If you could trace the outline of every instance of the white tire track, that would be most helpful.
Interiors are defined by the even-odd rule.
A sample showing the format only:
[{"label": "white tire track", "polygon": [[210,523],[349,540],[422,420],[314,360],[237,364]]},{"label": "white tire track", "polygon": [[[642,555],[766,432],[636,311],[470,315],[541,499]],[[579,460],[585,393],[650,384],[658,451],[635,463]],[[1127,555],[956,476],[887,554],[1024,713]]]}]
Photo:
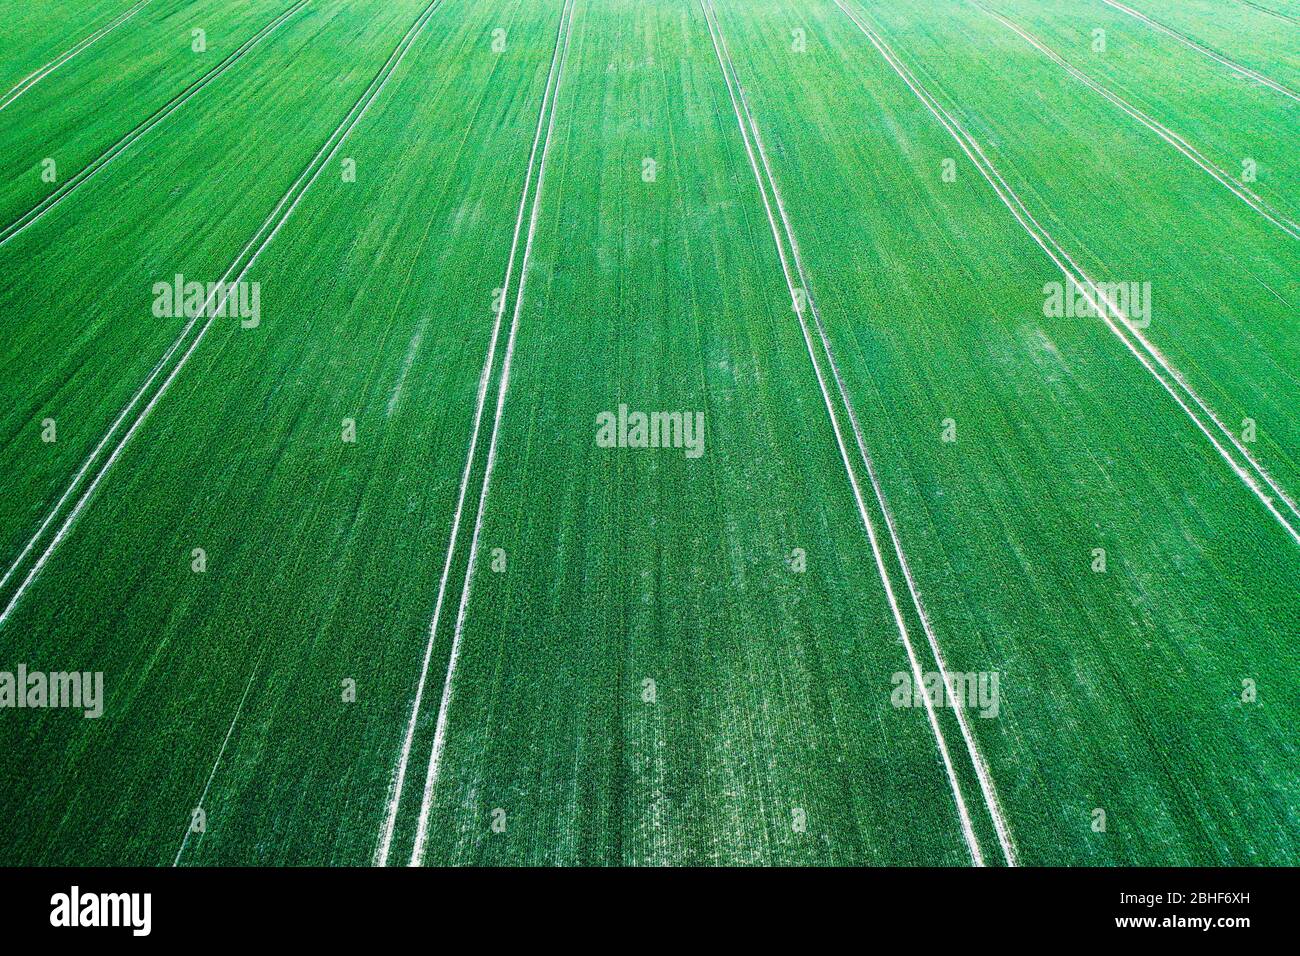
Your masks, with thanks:
[{"label": "white tire track", "polygon": [[[526,170],[499,306],[496,311],[493,329],[478,386],[471,436],[452,520],[447,550],[427,639],[420,675],[397,767],[392,781],[384,820],[374,861],[377,866],[387,866],[391,849],[417,723],[427,682],[428,673],[457,544],[469,482],[477,454],[478,440],[504,314],[509,302],[509,294],[520,239],[526,214],[537,154],[546,124],[547,108],[558,85],[557,63],[561,53],[561,38],[566,35],[563,11]],[[443,705],[445,709],[447,680],[444,684]],[[520,293],[523,284],[521,266]],[[531,242],[531,226],[527,241]]]},{"label": "white tire track", "polygon": [[1295,24],[1300,24],[1300,19],[1291,15],[1262,5],[1251,0],[1240,0],[1241,3],[1263,13],[1282,19]]},{"label": "white tire track", "polygon": [[[1024,229],[1095,309],[1107,326],[1174,400],[1238,477],[1260,501],[1299,546],[1300,532],[1294,522],[1300,519],[1300,509],[1177,370],[1054,239],[1031,214],[970,133],[928,92],[882,38],[839,0],[833,1],[853,21],[905,84],[952,137]],[[1242,460],[1235,458],[1227,448],[1234,448]]]},{"label": "white tire track", "polygon": [[1294,239],[1300,239],[1300,226],[1279,212],[1250,189],[1234,180],[1230,175],[1207,158],[1180,136],[1119,95],[1080,71],[1035,37],[1005,16],[992,10],[976,0],[969,0],[973,5],[1021,37],[1081,83],[1098,93],[1133,118],[1154,132],[1270,222]]},{"label": "white tire track", "polygon": [[557,44],[558,61],[553,57],[552,68],[555,72],[555,83],[538,170],[537,184],[533,197],[528,230],[521,262],[511,325],[506,347],[483,480],[447,670],[444,680],[433,744],[428,765],[415,841],[409,866],[421,866],[427,841],[429,819],[445,744],[448,716],[453,697],[454,680],[471,593],[479,543],[496,456],[499,430],[506,399],[513,356],[526,287],[528,263],[538,222],[546,166],[557,114],[555,103],[558,98],[571,35],[573,0],[566,0],[562,13],[561,33],[563,37],[562,48]]},{"label": "white tire track", "polygon": [[[952,682],[913,579],[889,509],[818,312],[797,245],[758,130],[738,78],[710,0],[701,0],[713,43],[771,228],[785,277],[841,455],[894,620],[907,653],[914,681],[922,681],[920,664],[883,557],[875,524],[871,519],[849,455],[821,366],[823,362],[831,371],[841,401],[849,417],[858,451],[866,468],[878,507],[885,517],[886,529],[947,690],[952,697]],[[1016,852],[990,776],[959,707],[954,708],[1007,864],[1016,865]],[[927,694],[924,703],[957,807],[963,835],[975,865],[984,865],[983,856],[937,715]],[[803,307],[805,301],[813,320],[824,356],[819,364]],[[791,252],[787,257],[773,211],[774,202]],[[766,176],[766,181],[755,158],[755,145]]]},{"label": "white tire track", "polygon": [[[242,694],[214,763],[208,776],[195,809],[200,811],[204,808],[208,795],[234,731],[248,698],[255,678],[260,669],[269,641],[264,639],[255,664],[249,675]],[[179,866],[182,857],[193,831],[193,811],[191,811],[191,820],[173,862],[173,867]],[[207,831],[205,826],[201,833],[199,846]]]},{"label": "white tire track", "polygon": [[1263,85],[1295,101],[1300,102],[1300,95],[1286,86],[1215,51],[1134,9],[1114,0],[1102,0],[1102,2],[1144,23],[1157,31],[1169,36],[1184,45],[1221,64],[1240,75]]},{"label": "white tire track", "polygon": [[[430,0],[368,87],[226,271],[213,293],[204,302],[199,317],[208,313],[218,290],[241,282],[266,247],[270,244],[347,137],[385,87],[442,0]],[[26,592],[62,541],[104,477],[205,337],[216,317],[208,316],[197,335],[126,432],[76,503],[72,510],[0,615],[0,627],[7,621]],[[24,557],[34,548],[39,537],[50,524],[115,432],[182,344],[199,321],[197,317],[190,320],[146,381],[98,444],[19,557],[0,581],[0,586],[13,575]]]},{"label": "white tire track", "polygon": [[274,19],[218,64],[99,156],[0,232],[0,246],[4,246],[43,218],[82,185],[128,149],[142,137],[223,74],[308,4],[312,0],[300,0]]},{"label": "white tire track", "polygon": [[154,0],[141,0],[137,4],[103,27],[85,38],[77,44],[24,78],[0,100],[0,110],[4,109],[41,80],[69,61],[106,35],[136,16],[145,7]]}]

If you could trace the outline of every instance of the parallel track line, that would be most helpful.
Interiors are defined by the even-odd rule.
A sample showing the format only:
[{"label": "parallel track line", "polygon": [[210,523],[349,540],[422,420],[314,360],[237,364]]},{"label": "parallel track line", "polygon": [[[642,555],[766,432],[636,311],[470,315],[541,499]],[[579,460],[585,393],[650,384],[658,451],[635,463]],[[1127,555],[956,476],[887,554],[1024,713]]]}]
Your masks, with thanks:
[{"label": "parallel track line", "polygon": [[53,60],[45,64],[16,84],[0,101],[0,110],[4,109],[47,76],[82,52],[91,45],[131,19],[153,0],[142,0],[105,26],[91,34]]},{"label": "parallel track line", "polygon": [[1103,3],[1140,21],[1157,31],[1169,36],[1178,42],[1221,64],[1240,75],[1276,91],[1296,102],[1300,102],[1300,94],[1286,86],[1209,48],[1184,34],[1134,9],[1114,0],[1102,0]]},{"label": "parallel track line", "polygon": [[[911,597],[926,630],[946,686],[951,694],[951,683],[916,590],[895,527],[845,387],[829,345],[794,236],[756,124],[746,102],[743,89],[735,73],[725,39],[710,0],[701,0],[715,49],[763,202],[782,266],[783,273],[819,385],[837,443],[895,624],[907,653],[914,681],[923,682],[922,669],[884,559],[875,524],[871,519],[850,457],[821,366],[823,362],[829,369],[853,429],[858,450],[867,470],[877,504],[881,508],[896,557],[905,575]],[[927,694],[924,700],[927,714],[954,797],[965,841],[976,866],[986,865],[937,715]],[[983,761],[976,756],[973,740],[967,736],[967,743],[982,789],[987,785],[985,798],[1008,863],[1014,865],[1015,853],[996,801],[989,796],[991,787]],[[819,363],[801,302],[807,302],[824,356]],[[779,216],[790,252],[787,258],[777,220]],[[755,146],[766,175],[766,181],[755,158]],[[968,734],[963,721],[963,735]]]},{"label": "parallel track line", "polygon": [[560,51],[560,35],[557,31],[556,44],[530,153],[503,284],[500,305],[496,310],[493,329],[479,381],[472,429],[452,520],[448,544],[417,687],[398,763],[390,789],[385,818],[375,856],[375,866],[386,866],[388,862],[417,723],[427,682],[428,673],[458,540],[470,478],[477,455],[478,440],[503,319],[507,307],[516,258],[527,210],[527,202],[534,173],[535,160],[545,124],[547,105],[551,97],[556,58]]},{"label": "parallel track line", "polygon": [[[1205,436],[1214,449],[1299,546],[1300,532],[1293,522],[1300,518],[1300,509],[1178,371],[1055,240],[1035,218],[986,155],[977,140],[920,83],[890,46],[839,0],[833,1],[858,27],[905,84],[952,137],[1024,229],[1068,279],[1082,293],[1107,326],[1163,388]],[[1242,455],[1242,462],[1234,458],[1220,438]],[[1264,485],[1273,492],[1273,497],[1264,490]]]},{"label": "parallel track line", "polygon": [[452,704],[454,680],[462,643],[465,620],[469,605],[481,531],[496,458],[500,424],[503,414],[527,280],[527,266],[539,217],[545,172],[557,113],[556,106],[571,34],[573,0],[566,0],[561,25],[563,48],[557,44],[558,66],[554,57],[555,83],[538,172],[536,191],[533,196],[529,226],[519,271],[519,279],[498,393],[485,469],[447,670],[443,683],[434,740],[427,770],[415,841],[409,866],[422,865],[428,835],[429,819],[446,741],[448,715]]},{"label": "parallel track line", "polygon": [[204,88],[218,78],[308,4],[312,0],[300,0],[275,18],[213,68],[124,136],[29,210],[0,231],[0,247],[5,245],[39,221],[80,187]]},{"label": "parallel track line", "polygon": [[1099,94],[1158,135],[1258,213],[1293,239],[1300,239],[1300,226],[1285,216],[1247,187],[1239,183],[1179,135],[1107,87],[1083,73],[1035,37],[1008,18],[988,8],[977,0],[969,0],[973,5],[1021,37],[1081,83]]},{"label": "parallel track line", "polygon": [[[241,281],[275,237],[347,137],[382,91],[442,1],[430,1],[361,96],[223,275],[217,288],[227,288]],[[72,510],[0,615],[0,627],[6,622],[24,595],[66,535],[102,480],[203,340],[216,317],[208,316],[197,335],[126,432],[76,503]],[[88,458],[22,553],[0,582],[0,586],[14,574],[24,556],[31,551],[40,535],[49,525],[114,433],[184,341],[200,318],[196,316],[188,322],[157,366]],[[218,290],[214,289],[201,308],[200,317],[208,313]]]}]

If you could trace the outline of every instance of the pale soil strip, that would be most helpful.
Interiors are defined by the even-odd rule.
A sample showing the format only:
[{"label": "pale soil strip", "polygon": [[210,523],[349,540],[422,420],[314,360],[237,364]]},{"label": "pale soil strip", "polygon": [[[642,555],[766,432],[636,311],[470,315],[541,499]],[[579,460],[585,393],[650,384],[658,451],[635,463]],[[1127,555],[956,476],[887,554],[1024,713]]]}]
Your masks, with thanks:
[{"label": "pale soil strip", "polygon": [[1157,21],[1134,9],[1114,0],[1101,0],[1107,5],[1124,13],[1171,37],[1186,46],[1216,61],[1242,76],[1253,80],[1286,96],[1300,103],[1300,94],[1256,71],[1234,61],[1214,51],[1185,35]]},{"label": "pale soil strip", "polygon": [[478,548],[496,455],[500,424],[506,399],[513,356],[526,287],[527,269],[539,216],[545,171],[557,113],[556,106],[571,34],[573,0],[567,0],[562,13],[563,47],[558,47],[558,63],[553,57],[552,68],[555,72],[555,84],[538,171],[537,185],[533,198],[529,225],[519,272],[519,281],[502,370],[485,469],[447,670],[444,680],[433,744],[427,771],[414,848],[408,866],[421,866],[427,840],[429,818],[446,739],[446,730],[455,672],[459,656]]},{"label": "pale soil strip", "polygon": [[1017,34],[1083,84],[1101,95],[1154,132],[1269,221],[1294,239],[1300,239],[1300,225],[1287,218],[1254,192],[1236,181],[1180,136],[1117,94],[1077,69],[1040,41],[1009,19],[985,6],[977,0],[971,0],[973,5]]},{"label": "pale soil strip", "polygon": [[74,46],[23,79],[0,100],[0,110],[4,109],[42,79],[70,60],[107,34],[131,19],[153,0],[141,0],[136,5],[102,28],[88,36]]},{"label": "pale soil strip", "polygon": [[[922,681],[922,670],[885,564],[876,529],[869,515],[855,471],[850,462],[840,423],[832,402],[821,365],[817,358],[802,301],[809,303],[825,355],[823,360],[831,369],[841,401],[849,412],[860,452],[866,461],[877,502],[886,516],[896,555],[902,560],[902,551],[858,428],[848,396],[833,360],[801,263],[790,224],[785,214],[757,127],[745,101],[743,91],[735,72],[720,25],[714,23],[715,15],[710,0],[700,0],[718,60],[773,235],[785,279],[846,471],[893,617],[907,653],[914,681]],[[927,696],[925,702],[927,714],[957,806],[963,834],[974,863],[983,867],[984,860],[933,704]],[[774,199],[800,284],[796,285],[773,209]],[[765,181],[751,141],[751,133],[767,176]],[[742,116],[742,107],[749,124]]]},{"label": "pale soil strip", "polygon": [[[965,129],[920,83],[884,40],[838,0],[836,5],[856,24],[894,71],[956,141],[1021,225],[1100,315],[1107,326],[1153,376],[1206,437],[1218,453],[1295,541],[1300,545],[1300,532],[1278,509],[1277,501],[1295,518],[1300,518],[1300,511],[1296,505],[1160,352],[1037,221],[984,153],[982,147]],[[1203,412],[1210,422],[1247,463],[1242,464],[1234,458],[1190,405],[1189,401]],[[1277,496],[1276,500],[1262,489],[1261,480]]]},{"label": "pale soil strip", "polygon": [[110,163],[204,88],[222,75],[293,16],[304,8],[312,0],[300,0],[265,26],[227,57],[112,146],[33,207],[0,232],[0,246],[5,245],[41,219],[79,187]]},{"label": "pale soil strip", "polygon": [[[369,86],[237,257],[222,277],[218,288],[227,288],[241,281],[275,237],[347,137],[382,91],[442,0],[430,0]],[[24,594],[68,532],[77,517],[133,436],[183,368],[210,328],[216,316],[209,315],[194,339],[148,403],[141,411],[79,499],[53,539],[0,615],[0,627],[5,623]],[[171,347],[92,453],[22,554],[26,555],[92,464],[94,459],[164,367],[167,360],[180,346],[198,321],[197,317],[188,321]],[[200,316],[215,310],[214,293],[204,301]],[[18,566],[17,560],[3,578],[6,582]]]},{"label": "pale soil strip", "polygon": [[452,522],[449,539],[419,679],[397,768],[391,784],[385,819],[374,861],[376,866],[386,866],[388,862],[417,723],[427,681],[428,672],[458,539],[469,482],[476,456],[479,434],[504,313],[508,304],[508,297],[534,173],[536,158],[546,124],[547,106],[551,99],[564,26],[562,17],[526,170],[499,307],[496,311],[493,329],[478,386],[473,425]]}]

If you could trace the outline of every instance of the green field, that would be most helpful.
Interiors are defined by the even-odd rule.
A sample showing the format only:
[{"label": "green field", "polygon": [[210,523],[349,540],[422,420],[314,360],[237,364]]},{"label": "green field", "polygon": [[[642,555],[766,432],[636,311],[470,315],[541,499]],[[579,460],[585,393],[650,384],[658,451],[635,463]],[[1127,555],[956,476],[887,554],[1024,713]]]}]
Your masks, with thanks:
[{"label": "green field", "polygon": [[[328,864],[1282,865],[1300,862],[1300,9],[1296,0],[192,0],[0,3],[0,794],[0,864],[271,865]],[[23,673],[103,673],[102,714],[31,697]],[[188,312],[158,307],[176,278],[204,284]],[[237,283],[252,311],[218,315],[216,281]],[[1053,289],[1092,310],[1050,315]],[[638,412],[664,441],[639,441]]]}]

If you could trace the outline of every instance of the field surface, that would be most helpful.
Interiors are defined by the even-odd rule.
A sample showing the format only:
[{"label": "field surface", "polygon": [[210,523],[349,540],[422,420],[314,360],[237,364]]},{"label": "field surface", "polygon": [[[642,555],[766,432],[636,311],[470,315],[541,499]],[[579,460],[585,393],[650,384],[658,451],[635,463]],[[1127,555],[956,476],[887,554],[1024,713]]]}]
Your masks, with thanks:
[{"label": "field surface", "polygon": [[[0,863],[178,865],[1281,865],[1300,860],[1300,4],[1290,0],[230,0],[0,0],[0,835]],[[76,707],[32,683],[75,671],[85,679]]]}]

